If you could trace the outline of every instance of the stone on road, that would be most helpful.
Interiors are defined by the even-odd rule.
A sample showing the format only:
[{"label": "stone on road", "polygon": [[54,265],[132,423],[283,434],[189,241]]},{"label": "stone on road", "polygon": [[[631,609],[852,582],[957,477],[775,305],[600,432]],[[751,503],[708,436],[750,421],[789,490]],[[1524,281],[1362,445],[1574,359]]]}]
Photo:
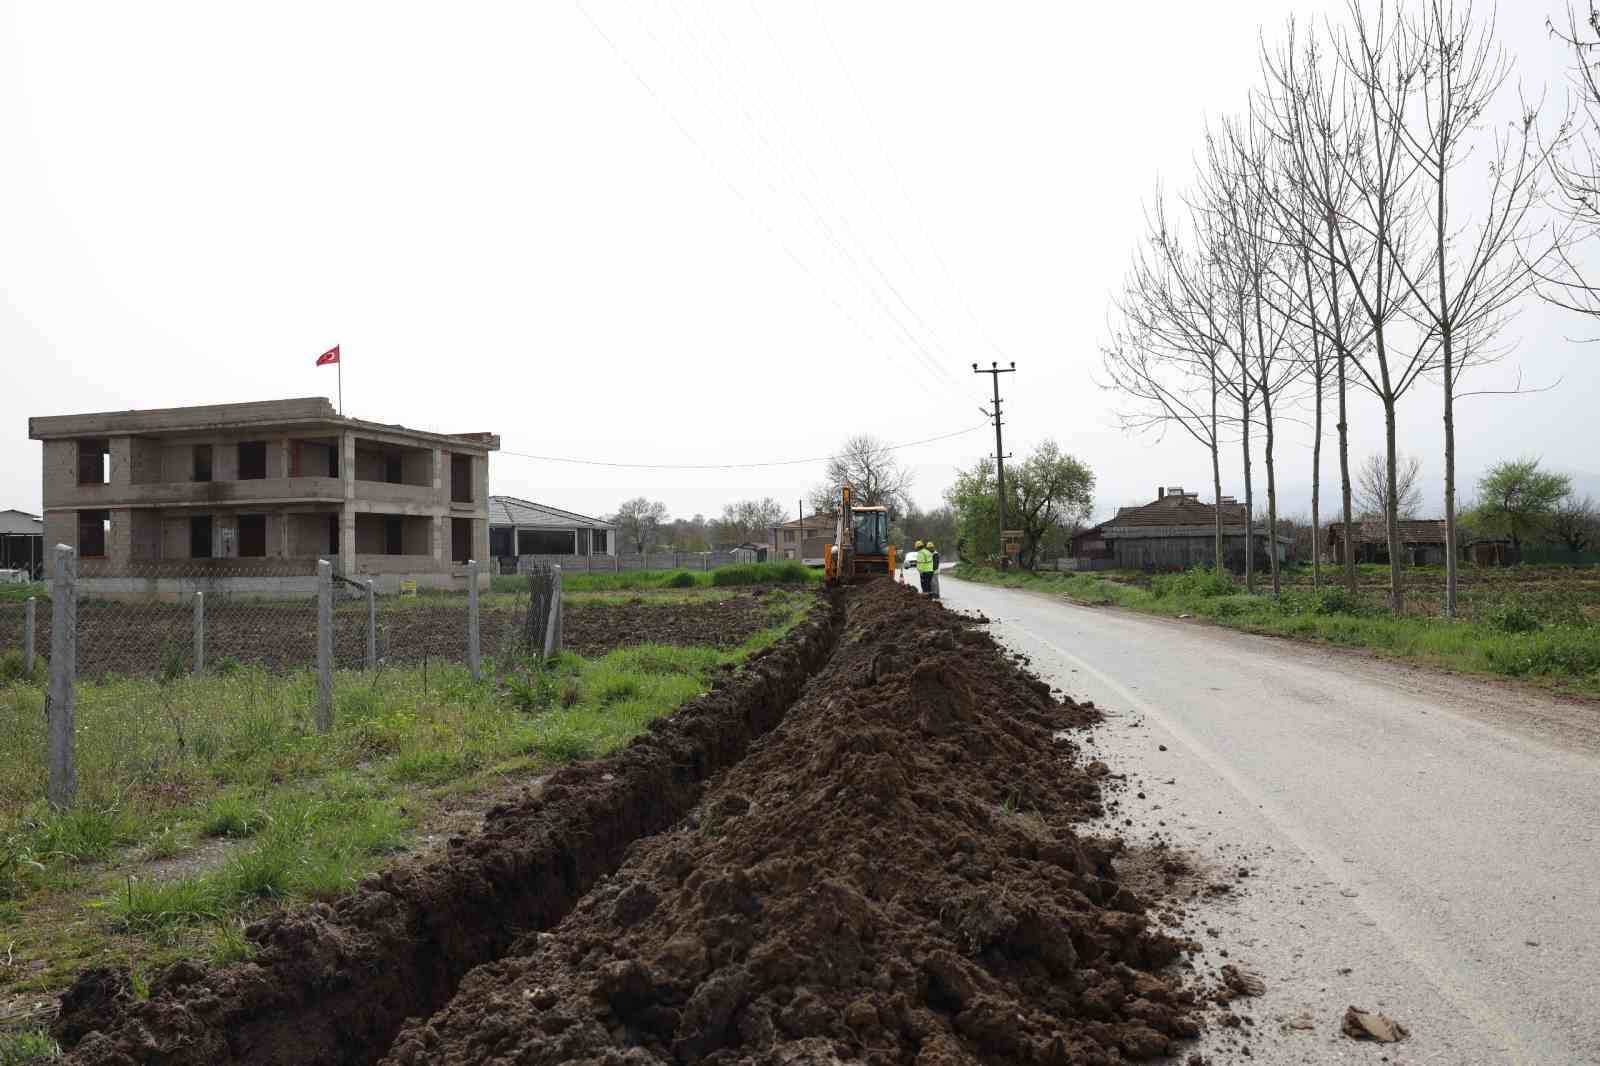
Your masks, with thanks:
[{"label": "stone on road", "polygon": [[959,581],[946,575],[942,589],[947,607],[986,613],[996,637],[1028,658],[1038,675],[1109,713],[1095,751],[1128,779],[1115,813],[1120,833],[1182,849],[1226,888],[1184,903],[1191,933],[1206,946],[1195,966],[1211,979],[1229,962],[1262,976],[1265,994],[1231,1004],[1243,1021],[1213,1028],[1208,1041],[1219,1054],[1248,1045],[1255,1061],[1310,1063],[1375,1061],[1377,1047],[1356,1045],[1340,1028],[1351,1003],[1397,1020],[1411,1035],[1385,1052],[1396,1063],[1507,1064],[1600,1063],[1600,743],[1600,706],[1386,662],[1366,655],[1106,608],[1081,607],[1054,596]]}]

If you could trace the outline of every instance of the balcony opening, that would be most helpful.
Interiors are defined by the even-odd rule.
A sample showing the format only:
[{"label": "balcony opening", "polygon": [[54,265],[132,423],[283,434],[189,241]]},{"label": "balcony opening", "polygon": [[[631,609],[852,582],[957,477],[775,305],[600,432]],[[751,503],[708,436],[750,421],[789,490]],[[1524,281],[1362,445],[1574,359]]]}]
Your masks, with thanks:
[{"label": "balcony opening", "polygon": [[101,485],[110,483],[110,457],[109,438],[85,438],[78,441],[78,484],[83,485]]},{"label": "balcony opening", "polygon": [[213,557],[213,518],[209,515],[196,515],[190,517],[190,557],[194,559],[208,559]]},{"label": "balcony opening", "polygon": [[434,454],[431,449],[407,447],[358,438],[355,443],[355,476],[357,480],[431,488],[435,485]]},{"label": "balcony opening", "polygon": [[266,442],[241,442],[238,446],[238,480],[266,479]]},{"label": "balcony opening", "polygon": [[395,555],[403,554],[404,540],[404,526],[403,519],[398,516],[386,516],[383,522],[384,550],[382,554]]},{"label": "balcony opening", "polygon": [[335,514],[326,515],[327,541],[326,551],[331,556],[337,556],[340,552],[340,517]]},{"label": "balcony opening", "polygon": [[213,476],[212,472],[213,448],[212,444],[200,444],[193,447],[193,469],[192,480],[196,482],[210,482]]},{"label": "balcony opening", "polygon": [[471,519],[455,518],[452,521],[452,561],[459,564],[463,564],[472,560],[473,523]]},{"label": "balcony opening", "polygon": [[238,536],[239,556],[243,558],[261,558],[267,556],[267,526],[265,514],[240,514],[238,518]]},{"label": "balcony opening", "polygon": [[451,480],[451,501],[459,503],[473,503],[472,460],[471,455],[460,455],[452,454],[450,466]]},{"label": "balcony opening", "polygon": [[105,558],[110,529],[110,512],[106,510],[93,510],[77,512],[77,542],[79,555],[83,558]]},{"label": "balcony opening", "polygon": [[338,477],[338,440],[314,440],[294,439],[289,442],[289,477]]}]

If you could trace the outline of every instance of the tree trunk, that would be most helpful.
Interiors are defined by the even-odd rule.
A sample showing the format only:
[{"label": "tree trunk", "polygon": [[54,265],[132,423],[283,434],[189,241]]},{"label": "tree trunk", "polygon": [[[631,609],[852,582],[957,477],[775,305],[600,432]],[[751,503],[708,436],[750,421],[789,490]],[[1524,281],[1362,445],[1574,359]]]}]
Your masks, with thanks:
[{"label": "tree trunk", "polygon": [[1321,352],[1320,336],[1317,329],[1318,321],[1315,311],[1315,291],[1312,279],[1309,253],[1303,245],[1301,255],[1306,284],[1307,304],[1312,320],[1311,340],[1313,349],[1314,395],[1313,475],[1311,505],[1312,531],[1312,574],[1314,591],[1320,590],[1320,458],[1322,434],[1324,388],[1326,369]]},{"label": "tree trunk", "polygon": [[1395,402],[1392,397],[1384,399],[1387,464],[1387,498],[1385,504],[1386,537],[1388,547],[1391,583],[1390,596],[1390,608],[1393,615],[1399,617],[1402,613],[1404,596],[1403,591],[1398,524],[1396,423]]},{"label": "tree trunk", "polygon": [[1213,362],[1211,393],[1211,421],[1210,446],[1213,471],[1214,501],[1214,545],[1215,553],[1214,572],[1219,577],[1225,573],[1223,523],[1222,516],[1219,443],[1217,433],[1217,390],[1215,382],[1215,371]]},{"label": "tree trunk", "polygon": [[1274,454],[1274,428],[1269,391],[1263,388],[1263,408],[1265,432],[1265,459],[1267,478],[1268,512],[1268,525],[1267,550],[1274,598],[1281,598],[1281,583],[1279,563],[1277,552],[1277,520]]},{"label": "tree trunk", "polygon": [[[1330,281],[1329,309],[1334,325],[1338,399],[1338,429],[1342,508],[1343,564],[1346,588],[1353,601],[1358,594],[1358,582],[1354,549],[1352,493],[1349,465],[1349,446],[1347,412],[1347,352],[1343,327],[1343,310],[1340,300],[1340,273],[1338,264],[1330,257],[1329,263]],[[1329,247],[1333,248],[1335,226],[1334,215],[1330,212],[1324,215]]]},{"label": "tree trunk", "polygon": [[1242,406],[1242,453],[1245,493],[1244,569],[1247,592],[1253,594],[1255,590],[1253,538],[1253,486],[1249,428],[1250,412],[1249,395],[1247,391]]},{"label": "tree trunk", "polygon": [[1444,338],[1444,418],[1445,450],[1446,590],[1446,618],[1453,620],[1457,617],[1458,549],[1457,543],[1455,471],[1455,444],[1453,414],[1452,360],[1451,341],[1447,331]]}]

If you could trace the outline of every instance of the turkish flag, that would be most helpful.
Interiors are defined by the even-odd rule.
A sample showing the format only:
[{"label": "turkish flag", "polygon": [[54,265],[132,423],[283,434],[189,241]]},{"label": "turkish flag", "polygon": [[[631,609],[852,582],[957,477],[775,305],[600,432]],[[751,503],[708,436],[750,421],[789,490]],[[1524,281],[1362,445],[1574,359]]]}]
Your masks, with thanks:
[{"label": "turkish flag", "polygon": [[340,363],[340,345],[335,345],[334,347],[325,352],[317,358],[315,366],[319,366],[335,364]]}]

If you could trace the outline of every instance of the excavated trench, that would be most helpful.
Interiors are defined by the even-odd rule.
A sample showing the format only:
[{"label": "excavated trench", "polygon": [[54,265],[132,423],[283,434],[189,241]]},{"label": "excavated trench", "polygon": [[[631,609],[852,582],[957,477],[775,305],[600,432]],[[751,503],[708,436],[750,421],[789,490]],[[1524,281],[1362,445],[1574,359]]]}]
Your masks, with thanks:
[{"label": "excavated trench", "polygon": [[1195,996],[1166,973],[1187,945],[1157,932],[1113,866],[1121,841],[1080,835],[1084,820],[1101,813],[1100,779],[1082,764],[1073,734],[1098,720],[1093,708],[1055,699],[973,624],[890,582],[873,582],[835,600],[781,645],[611,758],[556,774],[541,795],[493,812],[482,835],[454,841],[442,860],[399,864],[335,906],[273,919],[250,932],[262,948],[257,962],[211,972],[178,965],[157,981],[147,1002],[132,1003],[111,975],[88,976],[66,999],[59,1029],[77,1064],[353,1063],[420,1064],[513,1063],[1107,1063],[1165,1055],[1197,1032]]},{"label": "excavated trench", "polygon": [[73,1063],[166,1066],[359,1066],[377,1061],[408,1017],[426,1017],[444,1005],[468,970],[504,955],[519,936],[554,926],[598,879],[618,867],[629,844],[679,821],[698,800],[708,779],[743,758],[751,742],[773,728],[833,651],[843,620],[841,600],[824,601],[782,641],[713,683],[712,690],[680,708],[615,755],[556,771],[538,794],[489,810],[481,833],[452,839],[444,856],[396,863],[338,902],[268,919],[246,930],[258,948],[256,960],[213,970],[179,962],[153,980],[147,1000],[134,1001],[125,975],[107,970],[88,971],[63,998],[54,1033]]}]

